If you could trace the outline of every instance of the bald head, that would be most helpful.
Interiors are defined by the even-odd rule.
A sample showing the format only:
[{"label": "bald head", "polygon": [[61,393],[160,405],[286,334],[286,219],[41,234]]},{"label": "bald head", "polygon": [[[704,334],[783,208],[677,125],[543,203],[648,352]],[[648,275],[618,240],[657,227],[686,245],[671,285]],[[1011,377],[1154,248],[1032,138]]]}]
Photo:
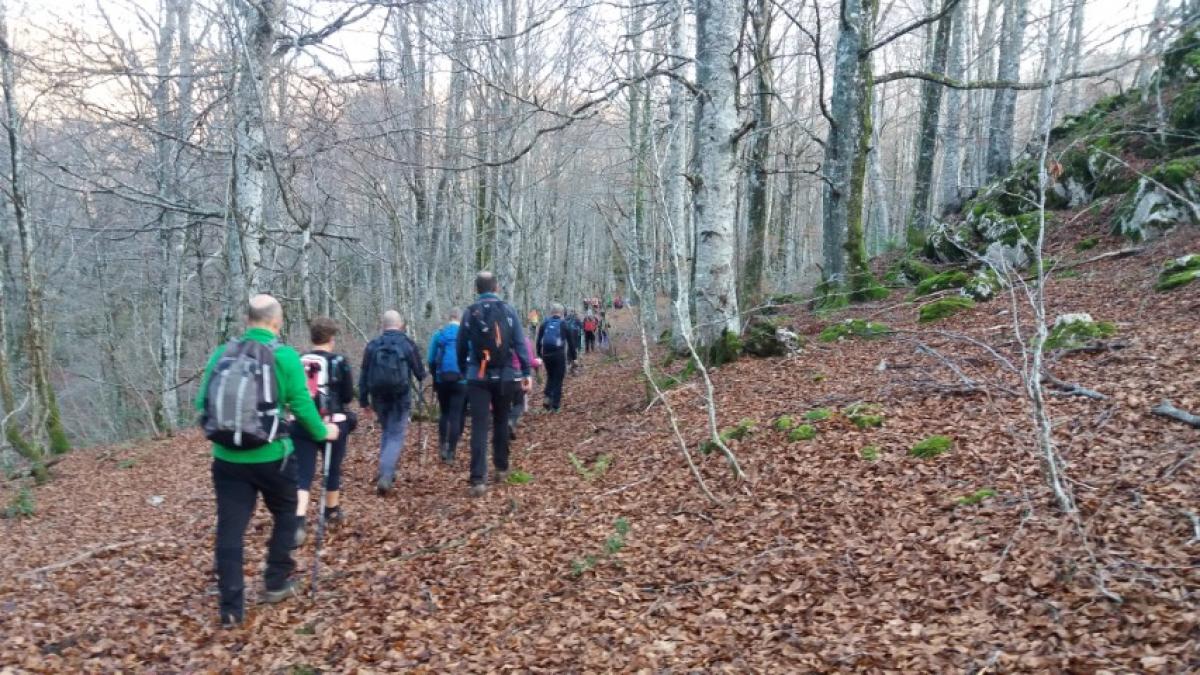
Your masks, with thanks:
[{"label": "bald head", "polygon": [[395,310],[389,310],[384,312],[381,318],[381,325],[384,330],[400,330],[404,328],[404,322],[399,312]]},{"label": "bald head", "polygon": [[489,271],[482,271],[477,274],[475,281],[475,289],[478,294],[491,293],[497,292],[497,282],[494,274]]},{"label": "bald head", "polygon": [[283,314],[282,307],[278,300],[268,294],[254,295],[250,300],[247,312],[247,323],[251,326],[268,328],[278,333],[282,326]]}]

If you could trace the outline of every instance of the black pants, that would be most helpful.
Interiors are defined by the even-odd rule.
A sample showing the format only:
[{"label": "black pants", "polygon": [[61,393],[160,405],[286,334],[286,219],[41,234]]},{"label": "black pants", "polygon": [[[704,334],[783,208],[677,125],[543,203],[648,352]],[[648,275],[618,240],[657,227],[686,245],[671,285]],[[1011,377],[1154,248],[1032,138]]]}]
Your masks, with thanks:
[{"label": "black pants", "polygon": [[563,390],[563,383],[566,375],[567,363],[565,351],[561,350],[558,352],[544,353],[542,357],[545,364],[547,375],[547,382],[544,390],[545,400],[544,405],[551,409],[556,410],[560,409]]},{"label": "black pants", "polygon": [[211,468],[217,503],[216,556],[221,615],[244,617],[243,545],[245,533],[255,509],[257,497],[260,492],[274,521],[268,547],[265,583],[268,590],[279,590],[285,585],[295,565],[291,555],[291,547],[295,534],[295,513],[297,505],[297,462],[290,455],[283,460],[265,463],[241,464],[214,459]]},{"label": "black pants", "polygon": [[479,485],[485,482],[487,474],[487,446],[489,430],[492,436],[493,460],[496,471],[507,471],[509,467],[509,456],[508,415],[515,382],[499,380],[471,381],[468,387],[472,425],[471,450],[470,485]]},{"label": "black pants", "polygon": [[596,346],[596,331],[584,331],[585,343],[585,352],[589,353],[595,350]]},{"label": "black pants", "polygon": [[436,383],[435,388],[439,403],[439,444],[447,444],[450,456],[454,455],[465,425],[465,421],[467,394],[467,386],[463,381],[449,383]]},{"label": "black pants", "polygon": [[[324,453],[327,443],[315,441],[298,425],[291,432],[295,451],[294,455],[298,469],[298,488],[309,492],[316,470],[318,452]],[[339,438],[331,444],[329,475],[324,478],[325,490],[340,491],[342,474],[341,467],[345,456],[350,426],[348,422],[338,422]]]}]

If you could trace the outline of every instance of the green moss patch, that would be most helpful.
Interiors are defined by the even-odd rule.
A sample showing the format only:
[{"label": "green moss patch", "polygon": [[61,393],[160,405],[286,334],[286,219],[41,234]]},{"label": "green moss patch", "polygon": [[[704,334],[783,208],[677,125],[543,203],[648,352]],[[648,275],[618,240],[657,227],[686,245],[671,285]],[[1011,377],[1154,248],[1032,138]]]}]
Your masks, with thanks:
[{"label": "green moss patch", "polygon": [[949,451],[953,445],[953,441],[948,436],[940,435],[936,435],[927,438],[912,446],[909,452],[910,456],[925,459],[935,458]]},{"label": "green moss patch", "polygon": [[882,406],[872,403],[864,403],[860,402],[851,405],[844,409],[843,413],[850,422],[860,429],[876,428],[882,426],[885,419]]},{"label": "green moss patch", "polygon": [[1086,251],[1094,248],[1098,245],[1100,241],[1098,237],[1088,237],[1077,242],[1074,247],[1075,251],[1080,252]]},{"label": "green moss patch", "polygon": [[818,408],[809,411],[804,414],[804,419],[809,422],[816,422],[828,420],[832,417],[832,411],[828,408]]},{"label": "green moss patch", "polygon": [[919,311],[919,322],[924,323],[934,322],[976,307],[972,299],[965,297],[947,297],[923,305]]},{"label": "green moss patch", "polygon": [[880,449],[876,446],[870,445],[860,449],[860,457],[865,460],[872,462],[877,461],[880,457]]},{"label": "green moss patch", "polygon": [[977,505],[993,497],[997,494],[995,490],[990,488],[983,488],[970,494],[959,497],[955,500],[956,504],[962,506],[970,506]]},{"label": "green moss patch", "polygon": [[886,335],[892,332],[891,328],[884,324],[869,321],[862,319],[847,319],[842,322],[828,326],[820,332],[819,339],[823,342],[833,342],[850,337],[869,339]]},{"label": "green moss patch", "polygon": [[779,325],[774,322],[762,319],[755,319],[750,324],[742,341],[742,350],[745,354],[761,358],[785,356],[788,352],[787,346],[778,335]]},{"label": "green moss patch", "polygon": [[817,433],[816,427],[810,424],[802,424],[791,430],[788,436],[789,441],[795,442],[812,440],[816,437]]},{"label": "green moss patch", "polygon": [[915,294],[919,297],[939,291],[962,287],[969,281],[970,277],[969,273],[963,270],[954,269],[945,271],[926,278],[916,285]]},{"label": "green moss patch", "polygon": [[1200,278],[1200,254],[1191,254],[1169,260],[1165,263],[1155,287],[1160,292],[1172,290],[1189,284],[1193,281]]},{"label": "green moss patch", "polygon": [[[757,430],[757,425],[755,421],[750,419],[744,419],[735,426],[724,430],[719,435],[722,442],[726,444],[735,440],[741,440]],[[700,454],[708,455],[719,448],[718,444],[714,441],[710,439],[701,443],[699,450]]]}]

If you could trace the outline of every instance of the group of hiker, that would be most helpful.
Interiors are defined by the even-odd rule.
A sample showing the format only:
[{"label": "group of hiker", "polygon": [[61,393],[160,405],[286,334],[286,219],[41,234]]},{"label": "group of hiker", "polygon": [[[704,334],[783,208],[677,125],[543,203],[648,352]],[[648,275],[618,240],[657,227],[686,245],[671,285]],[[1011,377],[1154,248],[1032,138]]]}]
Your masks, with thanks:
[{"label": "group of hiker", "polygon": [[[217,501],[216,564],[222,625],[232,629],[244,620],[243,540],[259,494],[273,517],[261,598],[265,603],[278,603],[296,594],[292,550],[305,544],[312,483],[319,453],[325,458],[317,531],[318,549],[326,526],[343,522],[340,493],[348,437],[359,422],[351,407],[356,393],[349,359],[336,352],[337,322],[321,316],[309,322],[311,349],[303,355],[279,341],[284,319],[281,303],[265,293],[249,300],[246,333],[218,348],[207,362],[196,404],[206,436],[213,444],[212,477]],[[582,318],[558,304],[550,305],[546,319],[531,311],[528,335],[516,310],[502,299],[495,275],[480,271],[475,280],[476,301],[463,311],[447,311],[444,325],[431,337],[424,360],[400,313],[389,309],[381,318],[381,333],[365,345],[356,392],[362,417],[376,416],[381,435],[375,490],[382,496],[391,492],[413,412],[415,389],[430,375],[439,405],[439,456],[451,465],[468,418],[471,424],[469,494],[476,498],[487,493],[489,434],[492,448],[493,482],[505,482],[509,471],[509,449],[533,388],[533,372],[545,367],[544,408],[554,413],[561,409],[565,377],[581,353],[607,341],[605,313],[588,310]]]}]

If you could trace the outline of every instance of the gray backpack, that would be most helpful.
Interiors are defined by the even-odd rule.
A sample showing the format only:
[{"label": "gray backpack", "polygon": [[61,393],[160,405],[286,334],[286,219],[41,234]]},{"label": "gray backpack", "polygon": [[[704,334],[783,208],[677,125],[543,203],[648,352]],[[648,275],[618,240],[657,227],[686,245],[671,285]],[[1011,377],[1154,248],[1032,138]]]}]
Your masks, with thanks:
[{"label": "gray backpack", "polygon": [[279,406],[274,372],[276,343],[263,344],[252,340],[231,340],[211,372],[205,395],[205,411],[202,423],[207,439],[227,448],[250,450],[269,444],[284,434],[280,433],[282,411]]}]

